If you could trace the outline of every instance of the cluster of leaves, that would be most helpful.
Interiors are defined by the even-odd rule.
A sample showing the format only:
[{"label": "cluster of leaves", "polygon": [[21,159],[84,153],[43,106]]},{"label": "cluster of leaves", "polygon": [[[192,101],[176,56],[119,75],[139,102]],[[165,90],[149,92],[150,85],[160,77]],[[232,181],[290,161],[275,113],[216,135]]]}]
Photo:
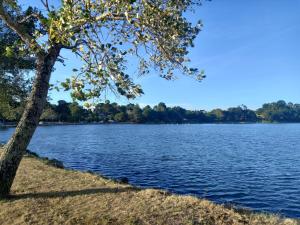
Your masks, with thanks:
[{"label": "cluster of leaves", "polygon": [[[141,86],[135,83],[132,76],[128,75],[128,59],[138,64],[138,75],[144,75],[150,72],[153,68],[164,78],[169,80],[175,78],[174,72],[178,70],[199,80],[203,79],[204,73],[195,68],[190,68],[186,65],[190,60],[186,57],[189,48],[194,46],[194,41],[202,26],[200,20],[194,27],[184,16],[185,12],[201,2],[189,0],[112,0],[108,1],[100,0],[87,0],[83,1],[73,0],[62,0],[59,7],[50,6],[47,0],[41,0],[45,7],[46,12],[34,10],[22,18],[22,28],[26,27],[25,23],[30,22],[34,24],[34,32],[30,31],[32,38],[27,39],[27,50],[23,43],[19,45],[20,49],[25,49],[32,54],[37,54],[41,52],[45,52],[53,46],[72,50],[83,62],[82,68],[74,68],[72,77],[62,83],[64,90],[70,90],[74,100],[86,101],[100,96],[102,92],[108,89],[116,94],[124,96],[130,99],[143,94]],[[3,0],[7,6],[18,12],[17,0]]]},{"label": "cluster of leaves", "polygon": [[[99,96],[102,91],[108,87],[114,92],[125,96],[128,98],[133,98],[143,93],[141,87],[135,84],[126,72],[126,66],[128,55],[137,57],[139,65],[139,74],[142,75],[150,72],[150,67],[154,67],[159,71],[161,76],[167,79],[173,79],[173,68],[180,68],[190,75],[195,75],[198,71],[195,69],[188,69],[182,62],[189,61],[183,57],[188,53],[187,48],[193,45],[193,41],[200,30],[200,22],[195,28],[182,17],[182,9],[188,5],[182,3],[178,5],[179,1],[89,1],[83,2],[67,0],[63,2],[63,6],[55,23],[55,29],[52,29],[53,38],[59,37],[61,40],[54,40],[60,42],[67,46],[74,46],[73,51],[82,58],[85,64],[79,71],[75,70],[76,74],[70,79],[63,83],[66,90],[73,89],[72,97],[75,99],[84,100]],[[203,78],[197,73],[198,79]]]}]

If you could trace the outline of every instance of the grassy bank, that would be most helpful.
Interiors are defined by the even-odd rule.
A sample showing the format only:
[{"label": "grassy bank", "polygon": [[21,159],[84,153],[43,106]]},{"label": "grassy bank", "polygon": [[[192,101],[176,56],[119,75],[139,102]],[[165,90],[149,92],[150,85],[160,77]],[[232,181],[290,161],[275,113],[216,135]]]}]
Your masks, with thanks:
[{"label": "grassy bank", "polygon": [[213,225],[224,224],[255,224],[259,225],[268,224],[284,224],[288,225],[297,224],[296,221],[289,219],[283,219],[274,215],[245,213],[237,212],[206,200],[202,200],[194,197],[174,195],[163,191],[148,189],[140,189],[125,184],[121,184],[92,174],[56,168],[47,164],[47,161],[38,159],[34,157],[25,157],[22,162],[12,189],[12,195],[10,199],[0,201],[0,224],[4,225],[23,224],[142,224],[209,224]]}]

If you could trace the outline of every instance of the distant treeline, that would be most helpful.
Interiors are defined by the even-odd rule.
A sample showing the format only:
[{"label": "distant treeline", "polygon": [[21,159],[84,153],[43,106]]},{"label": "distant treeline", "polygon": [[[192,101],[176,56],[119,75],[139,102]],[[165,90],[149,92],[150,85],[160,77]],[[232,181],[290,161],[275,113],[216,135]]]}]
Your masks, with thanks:
[{"label": "distant treeline", "polygon": [[[263,106],[255,111],[250,109],[243,105],[241,106],[229,108],[227,110],[215,109],[211,111],[197,110],[188,110],[178,106],[172,107],[167,107],[165,103],[160,103],[153,107],[147,106],[141,107],[137,104],[119,105],[116,103],[111,103],[108,101],[98,104],[92,109],[87,109],[77,103],[70,103],[62,100],[55,104],[48,103],[41,118],[41,121],[48,122],[66,122],[70,123],[85,122],[99,122],[108,123],[112,122],[145,123],[230,123],[275,122],[300,122],[300,104],[287,103],[281,100],[277,102],[264,104]],[[20,116],[20,112],[13,117],[6,118],[0,114],[0,119],[6,121],[17,121]],[[9,119],[11,118],[16,118],[13,120]],[[20,110],[16,110],[18,113]]]}]

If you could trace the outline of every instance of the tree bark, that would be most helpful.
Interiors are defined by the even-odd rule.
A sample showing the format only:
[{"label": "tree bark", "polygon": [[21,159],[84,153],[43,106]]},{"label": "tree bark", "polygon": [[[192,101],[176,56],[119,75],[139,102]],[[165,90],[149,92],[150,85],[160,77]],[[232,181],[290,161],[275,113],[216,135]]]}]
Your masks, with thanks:
[{"label": "tree bark", "polygon": [[36,70],[36,75],[32,91],[29,98],[23,114],[18,124],[14,133],[11,138],[5,146],[2,154],[0,158],[0,198],[4,198],[8,196],[19,165],[24,154],[37,127],[39,123],[39,119],[43,111],[43,109],[47,100],[50,79],[53,68],[54,65],[60,52],[60,46],[55,46],[50,48],[48,52],[37,57]]}]

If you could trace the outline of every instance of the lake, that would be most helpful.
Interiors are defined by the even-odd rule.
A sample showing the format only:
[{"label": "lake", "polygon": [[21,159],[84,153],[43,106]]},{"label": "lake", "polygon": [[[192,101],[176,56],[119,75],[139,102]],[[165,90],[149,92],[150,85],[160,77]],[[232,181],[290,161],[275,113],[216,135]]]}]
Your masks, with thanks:
[{"label": "lake", "polygon": [[[30,145],[29,149],[36,152],[41,156],[45,156],[63,161],[66,167],[81,170],[90,170],[112,178],[128,178],[130,183],[143,187],[152,187],[165,189],[180,194],[191,194],[220,203],[230,204],[255,210],[278,213],[290,217],[300,217],[300,124],[201,124],[197,125],[94,125],[60,126],[39,127]],[[0,142],[8,140],[14,128],[0,130]]]}]

